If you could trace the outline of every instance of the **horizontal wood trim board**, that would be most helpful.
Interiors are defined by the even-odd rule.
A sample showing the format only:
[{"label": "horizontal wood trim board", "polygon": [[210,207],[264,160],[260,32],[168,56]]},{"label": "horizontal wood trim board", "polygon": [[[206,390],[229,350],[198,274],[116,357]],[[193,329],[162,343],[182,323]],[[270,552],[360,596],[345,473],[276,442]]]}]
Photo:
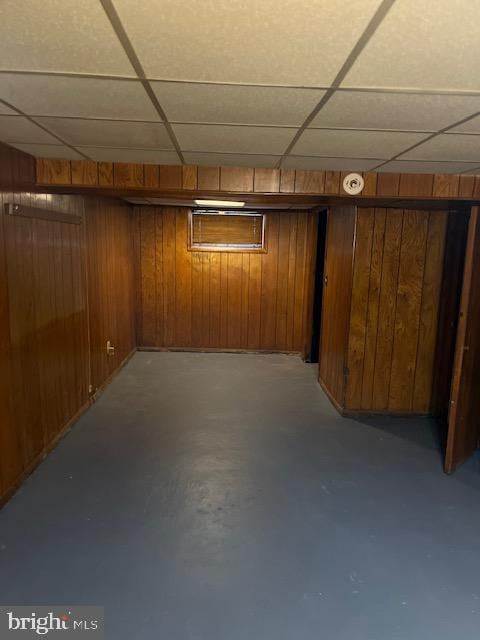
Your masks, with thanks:
[{"label": "horizontal wood trim board", "polygon": [[79,215],[64,213],[64,212],[28,206],[14,203],[5,203],[5,211],[7,215],[11,215],[62,223],[79,225],[83,223],[83,218]]},{"label": "horizontal wood trim board", "polygon": [[78,163],[83,161],[36,159],[36,186],[71,187],[73,192],[85,191],[105,193],[106,188],[109,194],[140,196],[145,193],[153,196],[165,193],[191,199],[196,195],[217,194],[248,195],[252,197],[264,195],[303,196],[334,196],[361,201],[379,198],[390,200],[408,199],[454,201],[480,201],[480,176],[433,174],[403,174],[366,172],[362,173],[365,183],[362,193],[356,196],[350,196],[343,190],[343,179],[348,172],[267,169],[259,168],[150,165],[123,163],[88,163],[79,167]]},{"label": "horizontal wood trim board", "polygon": [[150,347],[138,347],[136,351],[147,352],[173,352],[190,353],[227,353],[249,355],[255,354],[268,355],[277,354],[303,357],[302,353],[298,351],[279,351],[263,349],[238,349],[216,348],[197,348],[191,347],[185,348],[177,347]]}]

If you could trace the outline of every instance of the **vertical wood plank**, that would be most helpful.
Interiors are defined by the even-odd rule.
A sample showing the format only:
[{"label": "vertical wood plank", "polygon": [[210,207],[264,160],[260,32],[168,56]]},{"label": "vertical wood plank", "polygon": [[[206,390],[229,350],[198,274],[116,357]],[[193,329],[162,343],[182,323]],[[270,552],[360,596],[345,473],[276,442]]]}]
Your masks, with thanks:
[{"label": "vertical wood plank", "polygon": [[357,213],[357,220],[355,244],[353,278],[348,349],[348,384],[346,396],[346,408],[351,409],[359,409],[362,405],[362,393],[363,371],[365,359],[365,349],[367,326],[367,306],[368,302],[373,239],[374,209],[359,209]]},{"label": "vertical wood plank", "polygon": [[395,321],[395,327],[389,397],[389,410],[411,412],[413,401],[413,389],[415,373],[420,315],[422,299],[422,287],[425,264],[427,235],[428,213],[421,211],[405,211],[401,245]]},{"label": "vertical wood plank", "polygon": [[275,349],[277,299],[278,257],[279,227],[279,218],[280,214],[277,212],[269,212],[267,216],[268,234],[268,253],[263,255],[262,270],[261,311],[260,344],[262,349],[271,350]]},{"label": "vertical wood plank", "polygon": [[142,305],[142,332],[143,346],[154,346],[156,343],[157,329],[156,310],[156,299],[157,295],[156,284],[156,246],[155,209],[151,207],[141,208],[141,233],[140,240],[142,260],[141,269]]},{"label": "vertical wood plank", "polygon": [[175,265],[176,274],[175,285],[175,299],[176,303],[175,310],[176,325],[175,329],[176,341],[178,346],[185,347],[191,346],[192,337],[191,316],[191,284],[192,280],[190,256],[187,247],[188,223],[187,212],[184,210],[180,210],[175,217],[176,235],[176,242]]},{"label": "vertical wood plank", "polygon": [[220,167],[207,167],[199,166],[197,175],[198,187],[199,190],[205,190],[218,191],[220,188]]},{"label": "vertical wood plank", "polygon": [[367,410],[371,409],[373,402],[373,386],[377,341],[378,325],[382,320],[379,316],[379,305],[383,258],[386,218],[386,209],[374,209],[374,223],[369,288],[368,295],[364,363],[363,370],[361,407]]},{"label": "vertical wood plank", "polygon": [[188,190],[193,190],[197,189],[198,184],[197,183],[197,167],[188,165],[182,167],[182,188]]},{"label": "vertical wood plank", "polygon": [[419,413],[428,413],[431,409],[433,381],[434,377],[435,352],[439,315],[440,297],[447,221],[447,212],[430,212],[428,220],[428,231],[426,245],[426,260],[423,280],[418,341],[416,361],[412,410]]},{"label": "vertical wood plank", "polygon": [[254,170],[250,168],[238,167],[221,167],[220,172],[220,190],[235,192],[252,192],[254,183]]},{"label": "vertical wood plank", "polygon": [[386,411],[388,406],[394,329],[397,299],[398,277],[403,220],[403,211],[397,210],[388,210],[386,216],[382,270],[379,300],[379,317],[380,321],[378,325],[372,400],[372,409],[378,411]]}]

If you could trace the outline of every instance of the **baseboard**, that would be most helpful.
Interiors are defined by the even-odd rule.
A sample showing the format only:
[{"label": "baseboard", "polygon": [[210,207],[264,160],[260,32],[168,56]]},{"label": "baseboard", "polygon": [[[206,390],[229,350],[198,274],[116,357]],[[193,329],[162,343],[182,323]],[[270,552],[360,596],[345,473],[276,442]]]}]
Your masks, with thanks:
[{"label": "baseboard", "polygon": [[352,418],[362,418],[379,416],[390,417],[426,418],[434,417],[432,413],[424,412],[389,411],[376,410],[348,409],[341,406],[328,389],[323,381],[319,378],[318,380],[319,384],[329,400],[334,407],[343,417]]},{"label": "baseboard", "polygon": [[381,416],[385,417],[424,418],[430,418],[434,417],[432,413],[416,412],[396,411],[358,410],[344,409],[342,412],[343,417],[354,418],[378,417]]},{"label": "baseboard", "polygon": [[293,355],[303,358],[303,353],[296,351],[266,350],[260,349],[238,349],[216,348],[175,347],[159,347],[142,346],[137,347],[137,351],[144,352],[187,352],[196,353],[221,353],[244,354],[259,354],[263,355],[272,354]]},{"label": "baseboard", "polygon": [[339,403],[333,396],[321,378],[317,378],[320,386],[330,402],[337,411],[339,413],[344,416],[343,412],[344,410],[343,408]]},{"label": "baseboard", "polygon": [[0,497],[0,509],[10,500],[20,487],[50,453],[67,434],[84,413],[94,404],[113,379],[128,362],[136,352],[134,348],[122,362],[100,387],[80,408],[45,446],[26,467],[19,476],[6,490]]},{"label": "baseboard", "polygon": [[91,403],[95,402],[105,390],[107,386],[111,383],[116,376],[126,365],[137,351],[136,346],[123,360],[118,366],[106,379],[97,389],[90,397]]}]

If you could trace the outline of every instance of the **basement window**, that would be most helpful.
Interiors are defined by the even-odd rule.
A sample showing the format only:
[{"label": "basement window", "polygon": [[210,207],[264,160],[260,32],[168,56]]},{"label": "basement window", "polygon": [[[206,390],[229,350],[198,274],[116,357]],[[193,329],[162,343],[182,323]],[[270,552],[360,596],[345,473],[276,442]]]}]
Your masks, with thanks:
[{"label": "basement window", "polygon": [[196,209],[191,211],[189,217],[189,251],[217,251],[266,252],[265,233],[265,214],[254,212],[244,212]]}]

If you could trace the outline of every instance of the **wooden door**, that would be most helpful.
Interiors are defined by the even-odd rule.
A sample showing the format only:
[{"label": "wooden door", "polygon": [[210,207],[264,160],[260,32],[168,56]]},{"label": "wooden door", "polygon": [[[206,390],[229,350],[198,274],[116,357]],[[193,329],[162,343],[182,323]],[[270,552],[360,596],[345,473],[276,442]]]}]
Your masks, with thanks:
[{"label": "wooden door", "polygon": [[448,421],[448,431],[445,464],[445,471],[450,474],[473,453],[478,446],[480,430],[479,425],[480,413],[480,230],[479,207],[474,207],[471,213],[468,230],[463,280],[453,370]]},{"label": "wooden door", "polygon": [[344,402],[346,357],[349,325],[352,281],[354,242],[356,210],[356,206],[332,206],[328,213],[323,293],[319,364],[319,381],[325,391],[339,410],[343,410]]}]

